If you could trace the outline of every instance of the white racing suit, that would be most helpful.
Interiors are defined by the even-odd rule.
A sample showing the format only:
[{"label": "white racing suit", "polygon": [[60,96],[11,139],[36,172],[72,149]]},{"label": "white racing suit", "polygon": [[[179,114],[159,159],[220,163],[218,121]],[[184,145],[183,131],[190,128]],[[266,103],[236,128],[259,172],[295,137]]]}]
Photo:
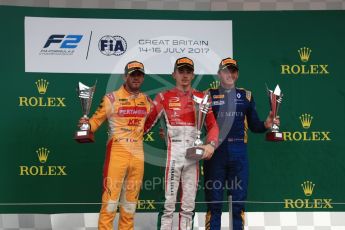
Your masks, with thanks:
[{"label": "white racing suit", "polygon": [[[168,142],[167,157],[165,173],[165,197],[164,210],[161,214],[160,225],[160,229],[168,230],[172,229],[173,214],[175,210],[176,199],[179,188],[181,197],[181,209],[179,215],[179,229],[192,229],[195,204],[195,199],[197,192],[199,176],[199,162],[195,160],[185,158],[187,148],[192,147],[196,137],[195,108],[193,98],[193,94],[203,98],[204,94],[193,89],[189,91],[184,92],[176,88],[158,94],[153,102],[154,106],[145,123],[145,131],[150,130],[163,113],[167,124],[167,138]],[[213,141],[217,144],[219,130],[211,108],[207,114],[205,119],[206,127],[208,133],[207,138],[207,142]]]}]

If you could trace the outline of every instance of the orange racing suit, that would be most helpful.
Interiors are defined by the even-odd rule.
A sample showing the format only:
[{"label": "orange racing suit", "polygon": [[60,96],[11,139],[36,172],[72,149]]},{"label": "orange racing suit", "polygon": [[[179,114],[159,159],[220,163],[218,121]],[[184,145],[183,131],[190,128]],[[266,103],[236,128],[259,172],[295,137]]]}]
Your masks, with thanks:
[{"label": "orange racing suit", "polygon": [[123,86],[118,90],[105,95],[99,107],[89,121],[93,133],[107,118],[109,127],[107,147],[103,173],[103,185],[102,204],[99,217],[98,230],[104,230],[113,229],[113,222],[119,205],[120,216],[118,229],[124,230],[129,229],[134,229],[133,224],[134,215],[142,181],[144,170],[143,135],[145,120],[151,108],[151,99],[143,93],[134,95],[129,92]]}]

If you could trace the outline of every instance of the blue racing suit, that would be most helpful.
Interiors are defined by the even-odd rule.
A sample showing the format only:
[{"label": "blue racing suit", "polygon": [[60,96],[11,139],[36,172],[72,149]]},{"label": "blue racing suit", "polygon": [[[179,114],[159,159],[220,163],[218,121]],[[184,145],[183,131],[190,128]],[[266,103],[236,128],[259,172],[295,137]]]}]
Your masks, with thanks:
[{"label": "blue racing suit", "polygon": [[[206,229],[217,230],[221,229],[221,225],[222,203],[219,201],[224,201],[224,190],[226,190],[228,195],[232,195],[233,201],[245,201],[247,194],[248,178],[249,174],[248,169],[247,146],[247,131],[248,127],[253,132],[261,133],[266,131],[264,124],[259,118],[255,107],[255,103],[250,91],[238,88],[227,90],[220,86],[218,89],[210,89],[209,91],[212,98],[212,108],[219,127],[219,145],[211,159],[204,161],[204,181],[206,201],[212,203],[208,203],[208,211],[206,217]],[[233,230],[243,229],[244,225],[244,203],[238,203],[234,202],[232,207],[233,211]]]}]

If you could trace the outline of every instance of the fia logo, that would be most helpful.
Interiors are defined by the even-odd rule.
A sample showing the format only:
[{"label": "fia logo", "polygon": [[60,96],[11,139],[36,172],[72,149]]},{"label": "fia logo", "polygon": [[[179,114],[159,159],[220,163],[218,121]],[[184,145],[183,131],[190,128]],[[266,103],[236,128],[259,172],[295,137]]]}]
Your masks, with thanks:
[{"label": "fia logo", "polygon": [[98,47],[101,53],[107,56],[116,55],[114,56],[119,56],[125,53],[127,49],[127,44],[126,40],[122,37],[121,36],[117,36],[105,35],[107,36],[103,36],[99,41]]}]

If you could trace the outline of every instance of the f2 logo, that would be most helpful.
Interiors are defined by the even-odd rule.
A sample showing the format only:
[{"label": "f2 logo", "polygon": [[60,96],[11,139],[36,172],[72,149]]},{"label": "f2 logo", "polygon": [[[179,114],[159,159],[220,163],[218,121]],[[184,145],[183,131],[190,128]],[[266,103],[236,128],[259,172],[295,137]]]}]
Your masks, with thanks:
[{"label": "f2 logo", "polygon": [[60,48],[67,49],[72,49],[77,47],[77,45],[81,40],[83,36],[81,35],[68,35],[66,36],[62,34],[52,34],[48,39],[43,48],[45,48],[49,47],[52,43],[55,43],[60,44],[62,41],[62,44],[60,46]]}]

